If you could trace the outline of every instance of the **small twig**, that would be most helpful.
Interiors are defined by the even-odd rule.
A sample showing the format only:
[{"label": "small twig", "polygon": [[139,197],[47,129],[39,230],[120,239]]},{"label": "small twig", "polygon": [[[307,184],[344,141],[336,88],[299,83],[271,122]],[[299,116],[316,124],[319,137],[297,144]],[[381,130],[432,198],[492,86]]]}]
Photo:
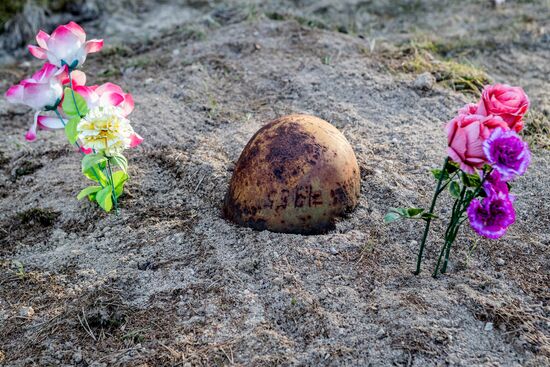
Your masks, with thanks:
[{"label": "small twig", "polygon": [[[89,325],[85,316],[84,309],[82,309],[82,318],[81,318],[79,313],[77,316],[78,318],[80,323],[86,332],[93,340],[97,342],[97,340],[94,334]],[[85,323],[86,325],[83,324]]]},{"label": "small twig", "polygon": [[204,174],[201,179],[200,179],[193,192],[194,193],[196,193],[206,176],[206,174]]}]

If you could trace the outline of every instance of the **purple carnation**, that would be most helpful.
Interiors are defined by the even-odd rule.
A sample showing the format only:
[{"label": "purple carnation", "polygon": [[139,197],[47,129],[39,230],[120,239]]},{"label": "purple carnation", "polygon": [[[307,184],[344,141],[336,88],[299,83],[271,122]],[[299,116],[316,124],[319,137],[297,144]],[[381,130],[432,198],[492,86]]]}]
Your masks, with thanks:
[{"label": "purple carnation", "polygon": [[509,193],[509,189],[508,185],[506,181],[502,180],[502,176],[499,171],[493,170],[485,180],[483,184],[483,188],[487,196],[503,195],[508,197],[512,203],[516,197]]},{"label": "purple carnation", "polygon": [[512,179],[517,175],[523,175],[530,163],[531,155],[527,143],[523,142],[519,135],[515,132],[511,130],[507,131],[497,128],[483,144],[483,150],[486,156],[487,160],[501,175],[502,180],[507,181]]},{"label": "purple carnation", "polygon": [[515,222],[515,212],[512,201],[508,196],[502,193],[499,194],[489,193],[489,195],[482,200],[476,199],[472,200],[467,210],[467,214],[471,225],[475,232],[484,237],[493,239],[497,239],[503,236],[506,232],[507,228]]}]

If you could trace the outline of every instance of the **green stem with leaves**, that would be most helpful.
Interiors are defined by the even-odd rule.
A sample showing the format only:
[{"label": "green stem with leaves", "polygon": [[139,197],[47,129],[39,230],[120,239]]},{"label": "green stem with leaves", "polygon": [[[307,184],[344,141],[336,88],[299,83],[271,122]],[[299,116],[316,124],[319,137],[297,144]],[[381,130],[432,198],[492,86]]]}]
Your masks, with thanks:
[{"label": "green stem with leaves", "polygon": [[[96,171],[96,170],[95,166],[92,171],[99,184],[102,188],[104,187]],[[54,109],[55,112],[57,116],[60,120],[63,126],[65,127],[66,125],[64,120],[61,115],[57,109]],[[78,142],[79,141],[75,142],[75,146],[78,148],[80,153],[84,156],[86,155],[82,150],[82,148]]]},{"label": "green stem with leaves", "polygon": [[[106,168],[103,172],[107,178],[109,183],[111,187],[111,192],[113,204],[115,208],[115,212],[118,216],[119,213],[118,204],[113,177],[113,172],[109,160],[107,160]],[[68,69],[68,74],[72,99],[77,113],[80,118],[84,117],[82,115],[77,103],[74,88],[71,72],[74,70],[71,68]],[[98,180],[102,188],[104,187],[99,178],[94,167],[93,170],[94,175]],[[107,148],[107,142],[105,142],[106,146]],[[94,154],[96,153],[94,149]],[[110,157],[105,157],[108,159]]]},{"label": "green stem with leaves", "polygon": [[108,178],[110,182],[112,194],[113,202],[115,209],[116,216],[117,215],[119,215],[118,203],[116,194],[114,182],[112,177],[113,177],[112,169],[109,160],[107,162],[108,173]]},{"label": "green stem with leaves", "polygon": [[449,161],[449,157],[447,157],[444,162],[442,170],[438,179],[438,181],[428,214],[430,216],[426,219],[426,223],[422,239],[420,245],[417,261],[416,269],[414,273],[416,275],[420,274],[421,268],[421,263],[426,242],[428,236],[432,218],[433,213],[438,197],[441,192],[441,188],[443,180],[444,173],[446,170],[447,165]]},{"label": "green stem with leaves", "polygon": [[441,273],[445,273],[450,253],[450,249],[456,237],[459,228],[462,223],[461,219],[464,212],[463,204],[468,186],[464,185],[461,191],[459,197],[455,201],[453,207],[450,221],[445,234],[445,241],[440,253],[435,269],[433,273],[433,277],[436,277],[439,270],[439,268],[443,255],[445,255],[445,259]]}]

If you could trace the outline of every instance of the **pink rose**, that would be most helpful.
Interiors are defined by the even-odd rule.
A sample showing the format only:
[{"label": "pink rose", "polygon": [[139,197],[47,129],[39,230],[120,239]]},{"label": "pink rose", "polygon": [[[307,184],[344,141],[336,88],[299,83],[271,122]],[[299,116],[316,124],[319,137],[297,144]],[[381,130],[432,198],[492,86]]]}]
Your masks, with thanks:
[{"label": "pink rose", "polygon": [[36,39],[39,46],[29,45],[28,48],[31,54],[40,59],[48,59],[50,63],[60,67],[66,64],[72,68],[82,65],[86,58],[87,54],[100,51],[103,46],[103,40],[92,40],[86,41],[86,34],[82,28],[73,21],[65,25],[62,25],[56,28],[51,35],[41,31],[37,34]]},{"label": "pink rose", "polygon": [[497,116],[487,116],[472,114],[461,113],[447,124],[446,129],[448,137],[448,155],[454,161],[460,164],[460,168],[467,173],[475,173],[475,168],[481,168],[486,162],[486,157],[483,148],[483,142],[490,136],[491,132],[497,128],[509,129],[505,121],[501,118]]},{"label": "pink rose", "polygon": [[461,114],[469,115],[473,114],[477,114],[476,113],[479,107],[478,105],[471,103],[469,103],[462,107],[458,112],[459,116]]},{"label": "pink rose", "polygon": [[481,101],[477,113],[484,115],[494,115],[499,116],[507,123],[509,128],[517,132],[521,131],[523,127],[523,123],[522,119],[529,107],[530,103],[528,98],[522,88],[518,87],[514,87],[504,84],[488,85],[483,89]]}]

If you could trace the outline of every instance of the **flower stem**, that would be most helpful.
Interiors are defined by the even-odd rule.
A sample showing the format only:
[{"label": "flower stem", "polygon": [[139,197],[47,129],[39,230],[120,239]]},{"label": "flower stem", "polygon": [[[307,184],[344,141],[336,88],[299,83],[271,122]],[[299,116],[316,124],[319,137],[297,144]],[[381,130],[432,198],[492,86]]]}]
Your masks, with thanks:
[{"label": "flower stem", "polygon": [[73,101],[77,112],[80,117],[83,117],[80,113],[76,100],[71,74],[71,70],[69,67],[68,74],[68,75],[70,83],[70,87]]},{"label": "flower stem", "polygon": [[[451,247],[458,233],[459,228],[462,224],[467,218],[463,218],[463,215],[469,206],[472,200],[477,197],[480,193],[482,189],[484,184],[491,172],[491,169],[485,173],[483,178],[471,197],[465,200],[465,193],[468,187],[464,186],[459,200],[455,203],[455,207],[453,207],[453,220],[450,225],[446,234],[446,247],[445,258],[441,270],[441,274],[444,274],[446,271],[449,259]],[[436,272],[433,273],[435,277],[437,270],[437,266],[436,268]],[[451,228],[451,224],[453,225]],[[464,175],[466,174],[462,173]]]},{"label": "flower stem", "polygon": [[118,201],[117,200],[114,184],[113,177],[113,175],[110,163],[111,162],[107,161],[107,165],[109,174],[108,180],[109,179],[112,191],[112,195],[113,201],[115,207],[115,211],[116,215],[119,215]]},{"label": "flower stem", "polygon": [[460,193],[460,196],[456,199],[452,209],[451,220],[447,228],[445,235],[445,244],[443,247],[440,255],[435,269],[433,273],[433,277],[436,277],[439,270],[440,261],[441,261],[443,254],[445,254],[445,259],[442,266],[441,271],[442,274],[446,272],[451,247],[456,237],[459,228],[462,223],[460,220],[462,216],[464,209],[463,207],[464,199],[467,189],[467,185],[464,185]]},{"label": "flower stem", "polygon": [[[95,167],[92,168],[93,173],[96,178],[98,183],[99,183],[102,188],[104,187],[96,171]],[[57,109],[54,110],[57,116],[60,120],[63,126],[65,127],[65,123],[61,115]],[[80,145],[77,140],[77,142],[75,142],[75,144],[82,156],[83,156],[87,155],[82,151],[82,149]]]},{"label": "flower stem", "polygon": [[[426,219],[426,224],[423,235],[420,245],[417,261],[416,269],[414,273],[416,275],[420,274],[421,268],[421,264],[423,253],[428,235],[432,219],[431,216]],[[432,199],[431,205],[428,213],[431,215],[434,211],[438,195],[440,194],[440,190],[443,179],[443,171],[444,173],[450,157],[447,157],[444,162],[443,168],[439,177],[438,181],[433,198]]]}]

